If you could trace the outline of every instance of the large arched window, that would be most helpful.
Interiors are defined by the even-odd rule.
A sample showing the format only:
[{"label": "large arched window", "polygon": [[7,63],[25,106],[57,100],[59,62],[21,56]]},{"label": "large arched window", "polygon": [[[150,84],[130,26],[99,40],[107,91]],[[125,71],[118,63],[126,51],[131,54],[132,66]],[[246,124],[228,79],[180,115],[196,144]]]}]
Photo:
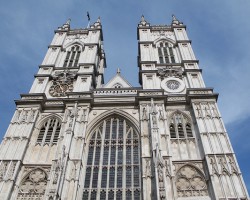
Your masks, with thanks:
[{"label": "large arched window", "polygon": [[59,120],[57,118],[53,117],[51,118],[48,119],[48,120],[44,122],[41,128],[37,139],[37,143],[41,145],[49,145],[56,144],[58,140],[59,134],[60,134],[61,124]]},{"label": "large arched window", "polygon": [[68,52],[67,50],[66,58],[64,62],[64,66],[62,67],[77,67],[77,66],[79,59],[81,51],[81,50],[80,46],[76,45],[74,45]]},{"label": "large arched window", "polygon": [[160,42],[157,47],[158,51],[159,61],[161,63],[176,63],[176,60],[174,54],[173,45],[167,42]]},{"label": "large arched window", "polygon": [[97,199],[106,200],[117,199],[115,200],[124,199],[140,199],[141,190],[140,181],[140,145],[138,133],[128,121],[123,118],[116,116],[112,116],[103,121],[93,132],[89,144],[84,186],[83,199]]}]

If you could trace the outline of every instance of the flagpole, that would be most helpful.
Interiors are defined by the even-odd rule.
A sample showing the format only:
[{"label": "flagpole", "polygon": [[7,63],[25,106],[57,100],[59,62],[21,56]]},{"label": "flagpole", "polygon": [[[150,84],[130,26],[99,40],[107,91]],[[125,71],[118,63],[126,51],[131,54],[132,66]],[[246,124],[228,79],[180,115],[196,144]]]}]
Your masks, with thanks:
[{"label": "flagpole", "polygon": [[90,17],[89,12],[87,12],[88,22],[87,28],[89,28],[90,24]]}]

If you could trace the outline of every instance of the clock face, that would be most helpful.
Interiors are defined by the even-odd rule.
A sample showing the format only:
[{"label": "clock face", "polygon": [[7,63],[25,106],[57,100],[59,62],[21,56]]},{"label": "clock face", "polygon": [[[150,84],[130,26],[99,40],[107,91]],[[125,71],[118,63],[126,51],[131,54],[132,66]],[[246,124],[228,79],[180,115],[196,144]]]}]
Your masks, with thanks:
[{"label": "clock face", "polygon": [[56,97],[61,97],[66,96],[66,92],[71,92],[73,90],[73,86],[72,83],[66,83],[58,82],[54,82],[52,86],[50,87],[49,92],[51,96]]}]

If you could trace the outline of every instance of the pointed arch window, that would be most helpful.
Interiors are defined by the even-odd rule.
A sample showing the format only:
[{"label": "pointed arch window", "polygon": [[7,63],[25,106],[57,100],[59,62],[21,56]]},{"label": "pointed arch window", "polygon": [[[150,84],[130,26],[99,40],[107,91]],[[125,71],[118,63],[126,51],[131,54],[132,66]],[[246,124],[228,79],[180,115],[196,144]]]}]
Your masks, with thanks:
[{"label": "pointed arch window", "polygon": [[169,43],[165,42],[160,42],[158,45],[157,49],[158,49],[159,62],[162,63],[176,63],[176,61],[174,53],[173,45]]},{"label": "pointed arch window", "polygon": [[140,193],[141,189],[140,182],[140,146],[138,133],[128,121],[118,116],[113,116],[106,119],[93,131],[92,136],[89,142],[86,171],[85,174],[84,189],[83,193],[84,199],[92,199],[92,190],[97,191],[96,198],[105,200],[116,199],[122,199],[129,196],[133,199],[140,199]]},{"label": "pointed arch window", "polygon": [[72,48],[68,51],[67,52],[63,67],[77,67],[78,64],[81,51],[81,50],[80,46],[76,45],[72,46],[74,47],[70,47]]},{"label": "pointed arch window", "polygon": [[41,128],[37,139],[37,143],[41,145],[52,145],[57,143],[60,132],[61,127],[61,123],[60,122],[57,118],[53,117],[51,118],[48,119],[48,120],[44,122]]},{"label": "pointed arch window", "polygon": [[170,136],[172,139],[177,138],[181,139],[184,138],[194,138],[193,133],[190,121],[181,113],[174,113],[171,119],[171,122],[169,126]]}]

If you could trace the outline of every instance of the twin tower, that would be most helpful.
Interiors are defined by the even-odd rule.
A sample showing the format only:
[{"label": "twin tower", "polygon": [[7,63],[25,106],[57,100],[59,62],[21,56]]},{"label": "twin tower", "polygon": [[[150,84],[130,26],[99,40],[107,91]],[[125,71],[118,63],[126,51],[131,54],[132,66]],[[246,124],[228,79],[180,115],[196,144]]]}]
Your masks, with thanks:
[{"label": "twin tower", "polygon": [[119,71],[108,83],[104,84],[104,72],[106,61],[103,43],[102,25],[100,19],[87,28],[81,29],[70,29],[70,20],[57,29],[43,61],[39,69],[29,93],[21,94],[21,98],[15,101],[16,110],[0,147],[0,199],[27,200],[145,200],[247,200],[249,196],[216,103],[218,95],[205,86],[198,63],[191,46],[191,42],[186,33],[186,26],[173,16],[171,25],[151,25],[142,17],[137,29],[138,47],[139,87],[133,87],[123,78]]}]

